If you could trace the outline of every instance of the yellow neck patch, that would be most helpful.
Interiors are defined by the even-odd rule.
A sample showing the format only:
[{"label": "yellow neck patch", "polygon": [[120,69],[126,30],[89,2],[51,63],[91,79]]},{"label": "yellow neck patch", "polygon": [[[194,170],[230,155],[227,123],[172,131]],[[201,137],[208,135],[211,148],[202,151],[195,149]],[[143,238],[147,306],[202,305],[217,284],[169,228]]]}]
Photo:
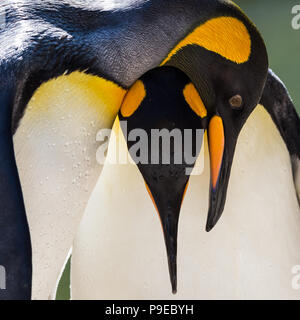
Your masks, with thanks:
[{"label": "yellow neck patch", "polygon": [[207,111],[201,98],[196,89],[192,83],[190,83],[186,85],[183,91],[183,94],[186,101],[194,112],[200,117],[203,118],[207,116]]},{"label": "yellow neck patch", "polygon": [[[127,91],[116,84],[103,78],[76,71],[68,75],[63,75],[42,84],[35,93],[30,101],[26,112],[31,110],[31,119],[35,114],[39,119],[43,113],[45,114],[52,110],[52,113],[66,113],[71,112],[73,106],[81,106],[83,111],[84,109],[86,114],[93,109],[98,119],[114,119],[119,110],[123,99]],[[62,106],[60,111],[53,106]]]},{"label": "yellow neck patch", "polygon": [[123,117],[130,117],[138,108],[146,96],[146,92],[145,87],[142,81],[138,79],[135,83],[130,89],[127,93],[122,104],[121,109],[121,113]]},{"label": "yellow neck patch", "polygon": [[185,38],[181,41],[178,44],[169,54],[162,64],[163,65],[167,63],[176,53],[184,47],[190,45],[197,45],[216,53],[233,62],[240,64],[248,61],[251,53],[251,39],[248,31],[244,24],[238,19],[231,17],[217,17],[219,18],[214,18],[206,22],[198,27]]}]

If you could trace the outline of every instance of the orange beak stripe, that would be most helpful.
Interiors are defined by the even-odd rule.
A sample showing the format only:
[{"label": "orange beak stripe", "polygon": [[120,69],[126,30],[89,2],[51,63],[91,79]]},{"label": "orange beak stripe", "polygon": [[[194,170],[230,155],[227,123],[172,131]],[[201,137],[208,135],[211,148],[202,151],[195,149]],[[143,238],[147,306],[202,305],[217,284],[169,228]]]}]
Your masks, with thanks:
[{"label": "orange beak stripe", "polygon": [[215,190],[217,184],[222,163],[225,143],[224,128],[222,119],[218,116],[214,116],[211,120],[209,124],[209,142],[210,158],[211,176],[212,186]]}]

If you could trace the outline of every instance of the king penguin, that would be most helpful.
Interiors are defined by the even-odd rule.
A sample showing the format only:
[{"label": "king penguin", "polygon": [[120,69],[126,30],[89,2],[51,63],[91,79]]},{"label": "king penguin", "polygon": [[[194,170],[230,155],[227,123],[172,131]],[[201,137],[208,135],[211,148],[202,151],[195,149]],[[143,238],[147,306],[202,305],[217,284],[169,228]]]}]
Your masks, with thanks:
[{"label": "king penguin", "polygon": [[[98,0],[93,2],[60,0],[31,1],[3,0],[0,6],[6,14],[6,24],[0,31],[1,48],[0,52],[1,154],[0,181],[0,265],[7,269],[6,290],[0,291],[0,299],[48,298],[53,292],[55,284],[72,244],[81,217],[102,168],[95,160],[97,148],[94,135],[102,128],[111,128],[128,88],[149,70],[161,66],[173,67],[182,71],[189,78],[206,108],[209,119],[214,119],[209,139],[218,147],[211,189],[211,203],[207,228],[211,229],[219,219],[224,207],[231,163],[239,132],[261,98],[268,72],[268,60],[264,42],[256,28],[240,9],[230,1],[206,0],[136,0],[120,1]],[[299,172],[298,157],[294,156],[295,172]],[[223,134],[227,140],[221,143]]]},{"label": "king penguin", "polygon": [[[295,160],[299,161],[299,118],[285,87],[276,75],[270,70],[260,103],[253,112],[243,128],[239,138],[235,154],[223,220],[217,228],[209,233],[204,232],[204,220],[207,211],[208,177],[210,171],[212,185],[214,180],[215,159],[218,155],[218,148],[209,133],[217,120],[213,117],[208,124],[206,109],[196,91],[186,76],[177,70],[163,67],[149,72],[132,87],[124,99],[119,115],[125,138],[119,135],[120,141],[112,140],[109,148],[108,159],[112,158],[117,146],[120,152],[128,149],[137,166],[130,164],[107,163],[89,204],[74,245],[72,260],[72,298],[77,299],[173,299],[168,283],[166,269],[168,263],[173,294],[177,290],[176,262],[179,213],[182,210],[179,227],[179,289],[175,299],[299,299],[299,293],[291,287],[292,269],[300,258],[299,246],[300,212],[297,200],[297,180],[293,181],[298,172],[293,171]],[[180,165],[140,162],[142,152],[146,152],[149,158],[154,151],[148,145],[148,139],[142,140],[146,149],[140,148],[137,158],[133,130],[144,129],[150,141],[150,129],[167,129],[208,128],[208,141],[205,145],[205,169],[202,175],[189,177],[186,171],[186,162]],[[158,220],[160,220],[169,259],[164,259],[164,248]],[[155,151],[161,161],[167,150],[160,146]],[[193,140],[195,156],[200,153]],[[211,231],[208,218],[206,230]],[[119,122],[115,122],[115,130],[118,131]],[[160,218],[155,217],[154,206]],[[175,150],[170,149],[174,158]]]}]

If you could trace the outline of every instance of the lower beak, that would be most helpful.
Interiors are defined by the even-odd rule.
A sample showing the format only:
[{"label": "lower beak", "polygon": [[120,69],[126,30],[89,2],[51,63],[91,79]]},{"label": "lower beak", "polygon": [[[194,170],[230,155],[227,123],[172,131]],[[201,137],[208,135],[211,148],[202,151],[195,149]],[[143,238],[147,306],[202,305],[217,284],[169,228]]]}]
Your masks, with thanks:
[{"label": "lower beak", "polygon": [[230,174],[236,141],[232,136],[230,140],[225,139],[225,134],[223,122],[220,116],[214,115],[210,121],[208,131],[210,159],[211,175],[210,190],[209,209],[206,230],[208,232],[212,230],[222,215],[224,209],[226,197]]},{"label": "lower beak", "polygon": [[177,243],[178,225],[181,207],[188,185],[189,176],[185,176],[185,181],[181,181],[179,186],[177,181],[168,181],[165,185],[157,184],[153,185],[145,183],[149,194],[159,215],[164,235],[165,242],[168,260],[169,271],[173,295],[177,293]]}]

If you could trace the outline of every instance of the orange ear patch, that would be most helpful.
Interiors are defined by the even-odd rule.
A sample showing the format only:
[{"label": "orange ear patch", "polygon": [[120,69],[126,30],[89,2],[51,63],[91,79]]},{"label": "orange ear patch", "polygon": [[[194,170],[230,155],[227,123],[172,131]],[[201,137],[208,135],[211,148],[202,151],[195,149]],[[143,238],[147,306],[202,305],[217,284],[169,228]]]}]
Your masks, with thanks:
[{"label": "orange ear patch", "polygon": [[216,53],[233,62],[240,64],[248,61],[251,53],[251,40],[250,35],[245,25],[239,20],[233,17],[218,17],[210,20],[199,26],[186,37],[168,54],[167,58],[163,61],[162,66],[166,63],[180,50],[184,47],[190,45],[197,45]]},{"label": "orange ear patch", "polygon": [[200,117],[203,118],[207,116],[207,111],[201,98],[196,89],[192,83],[190,83],[186,85],[183,91],[183,94],[186,101],[194,112]]},{"label": "orange ear patch", "polygon": [[130,117],[139,107],[146,96],[146,92],[145,87],[142,81],[138,79],[135,83],[130,89],[127,93],[123,101],[121,108],[121,113],[123,117]]}]

